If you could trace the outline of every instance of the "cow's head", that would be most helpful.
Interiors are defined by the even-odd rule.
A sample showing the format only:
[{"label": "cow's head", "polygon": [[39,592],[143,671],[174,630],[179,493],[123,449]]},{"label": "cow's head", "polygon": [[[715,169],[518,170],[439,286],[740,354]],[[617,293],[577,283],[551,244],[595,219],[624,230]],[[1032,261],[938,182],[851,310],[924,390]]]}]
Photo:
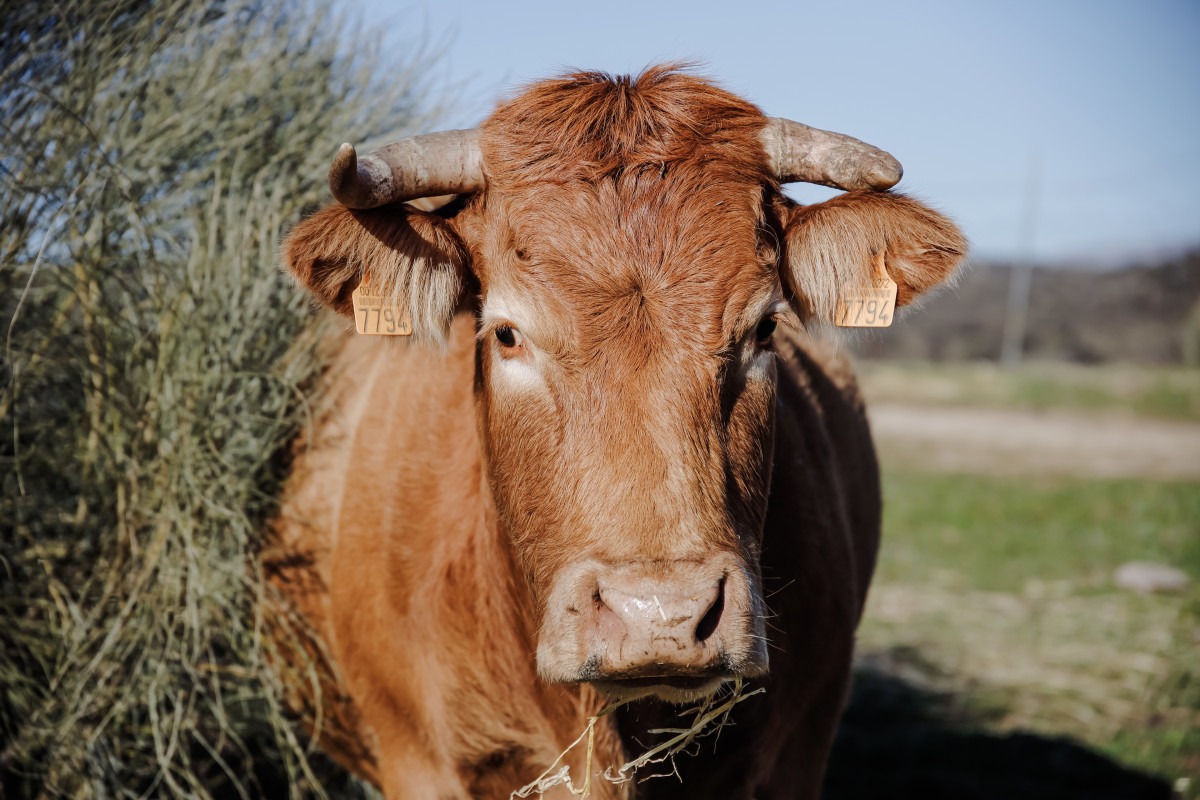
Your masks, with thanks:
[{"label": "cow's head", "polygon": [[[772,342],[777,323],[831,319],[840,292],[869,281],[880,258],[899,287],[900,305],[949,276],[963,256],[964,241],[950,222],[909,198],[881,191],[900,179],[900,167],[889,155],[855,140],[764,115],[751,105],[688,74],[654,68],[634,82],[586,73],[540,84],[499,108],[479,131],[434,134],[390,145],[359,161],[346,144],[330,172],[330,185],[339,201],[298,226],[283,245],[287,267],[324,302],[345,314],[365,269],[406,303],[418,338],[438,340],[458,309],[477,313],[476,388],[479,428],[494,501],[536,602],[538,672],[550,682],[591,681],[612,694],[654,693],[675,701],[706,694],[731,676],[760,674],[768,665],[758,556],[772,468],[777,359]],[[780,194],[780,183],[799,179],[851,190],[822,204],[800,207]],[[459,197],[434,213],[399,201],[451,193]]]}]

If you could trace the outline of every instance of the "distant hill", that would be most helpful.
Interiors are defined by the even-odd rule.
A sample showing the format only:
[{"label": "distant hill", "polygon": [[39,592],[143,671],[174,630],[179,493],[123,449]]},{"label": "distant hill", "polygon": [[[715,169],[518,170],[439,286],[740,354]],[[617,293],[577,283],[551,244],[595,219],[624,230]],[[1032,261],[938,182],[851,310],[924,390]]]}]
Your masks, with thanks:
[{"label": "distant hill", "polygon": [[[1134,362],[1157,364],[1198,363],[1200,351],[1200,249],[1165,263],[1104,272],[1041,268],[1033,273],[1025,352],[1027,358],[1087,363]],[[925,302],[919,310],[901,311],[894,327],[878,332],[863,332],[851,346],[858,355],[872,358],[938,360],[999,359],[1011,268],[1007,265],[977,264],[970,268],[956,286]]]}]

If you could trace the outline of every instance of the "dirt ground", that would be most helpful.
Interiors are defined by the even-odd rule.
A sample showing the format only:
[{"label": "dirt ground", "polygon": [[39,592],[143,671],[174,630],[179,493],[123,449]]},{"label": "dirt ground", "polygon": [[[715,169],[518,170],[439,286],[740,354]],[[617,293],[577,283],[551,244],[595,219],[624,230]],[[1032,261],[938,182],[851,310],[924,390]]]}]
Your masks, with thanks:
[{"label": "dirt ground", "polygon": [[1117,415],[959,407],[927,407],[879,402],[868,409],[876,441],[884,461],[895,464],[911,464],[934,470],[990,474],[1063,475],[1102,478],[1138,477],[1168,480],[1200,479],[1200,424],[1143,419]]},{"label": "dirt ground", "polygon": [[[1098,753],[1158,775],[1176,788],[1178,798],[1198,799],[1200,792],[1186,780],[1199,762],[1193,739],[1179,732],[1200,729],[1200,715],[1181,682],[1192,680],[1188,652],[1200,644],[1200,635],[1187,611],[1195,592],[1142,596],[1114,588],[1107,572],[1040,580],[1036,564],[1030,564],[1031,579],[1004,591],[975,588],[961,571],[947,566],[928,577],[874,582],[859,638],[860,668],[876,669],[911,686],[932,686],[984,711],[988,733],[1036,737],[1043,745],[1065,735]],[[899,385],[909,396],[867,383],[868,410],[885,474],[906,471],[1032,479],[1030,487],[1055,478],[1194,482],[1200,479],[1200,421],[1138,417],[1128,410],[1061,407],[1052,410],[972,405],[969,398],[945,397],[930,389],[935,377]],[[952,374],[950,388],[959,392],[964,378]],[[892,540],[892,558],[904,555]],[[1015,550],[1012,558],[1034,558]],[[1152,796],[1133,792],[1113,797]],[[884,559],[890,544],[885,533]]]}]

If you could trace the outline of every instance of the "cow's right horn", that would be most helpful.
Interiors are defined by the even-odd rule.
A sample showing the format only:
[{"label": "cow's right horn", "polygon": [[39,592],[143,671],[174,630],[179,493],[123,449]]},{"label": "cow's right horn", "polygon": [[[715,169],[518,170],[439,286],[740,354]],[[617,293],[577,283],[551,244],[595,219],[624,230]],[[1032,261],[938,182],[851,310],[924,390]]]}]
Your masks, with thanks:
[{"label": "cow's right horn", "polygon": [[421,135],[393,142],[359,158],[353,146],[347,142],[340,147],[329,173],[329,187],[335,199],[350,209],[367,209],[423,197],[474,192],[484,187],[477,130],[452,130]]},{"label": "cow's right horn", "polygon": [[852,137],[811,127],[785,118],[770,118],[767,125],[760,133],[760,140],[767,154],[773,171],[780,182],[804,182],[820,184],[845,190],[880,190],[892,187],[901,179],[903,171],[899,162],[888,153]]}]

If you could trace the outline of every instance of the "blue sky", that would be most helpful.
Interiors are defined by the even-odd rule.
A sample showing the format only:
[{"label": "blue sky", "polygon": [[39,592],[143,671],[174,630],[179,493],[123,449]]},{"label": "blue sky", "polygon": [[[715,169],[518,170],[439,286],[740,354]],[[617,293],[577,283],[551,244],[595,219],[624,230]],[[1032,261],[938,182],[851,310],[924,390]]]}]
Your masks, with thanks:
[{"label": "blue sky", "polygon": [[[860,0],[856,2],[709,2],[589,2],[421,0],[339,0],[385,31],[386,43],[403,53],[425,33],[445,48],[436,68],[439,79],[462,87],[447,125],[472,126],[486,116],[496,100],[523,84],[574,67],[631,73],[659,60],[694,59],[703,62],[702,72],[757,104],[767,113],[854,135],[893,152],[906,167],[902,187],[954,216],[969,234],[977,258],[1013,258],[1021,249],[1021,219],[1032,172],[1039,176],[1032,252],[1039,262],[1086,261],[1100,264],[1200,244],[1200,0],[947,2]],[[797,198],[809,202],[829,195],[817,187],[792,189]]]}]

